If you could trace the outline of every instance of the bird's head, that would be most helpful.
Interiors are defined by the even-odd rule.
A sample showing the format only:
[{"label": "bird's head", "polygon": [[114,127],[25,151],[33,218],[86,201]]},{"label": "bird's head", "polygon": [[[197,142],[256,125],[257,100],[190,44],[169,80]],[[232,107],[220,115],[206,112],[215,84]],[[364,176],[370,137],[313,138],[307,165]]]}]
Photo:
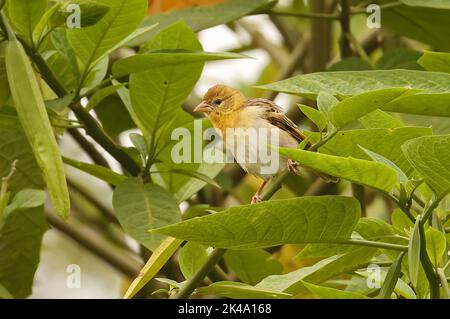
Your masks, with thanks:
[{"label": "bird's head", "polygon": [[204,96],[201,103],[192,111],[197,112],[202,112],[208,115],[216,115],[233,112],[241,107],[246,101],[246,97],[239,91],[233,88],[223,85],[215,85],[208,90]]}]

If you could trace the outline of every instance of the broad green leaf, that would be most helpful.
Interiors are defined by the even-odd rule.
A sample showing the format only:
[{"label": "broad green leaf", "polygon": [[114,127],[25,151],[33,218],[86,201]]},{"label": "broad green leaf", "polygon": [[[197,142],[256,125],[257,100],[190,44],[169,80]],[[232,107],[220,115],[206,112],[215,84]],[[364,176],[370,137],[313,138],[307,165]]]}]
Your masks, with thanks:
[{"label": "broad green leaf", "polygon": [[11,1],[7,1],[6,6],[6,13],[16,32],[18,32],[20,36],[24,38],[29,45],[33,44],[32,43],[33,35],[33,31],[35,27],[38,23],[41,17],[45,13],[47,6],[47,0],[15,0]]},{"label": "broad green leaf", "polygon": [[13,297],[1,283],[0,286],[0,299],[12,299]]},{"label": "broad green leaf", "polygon": [[374,188],[386,192],[390,192],[397,182],[397,175],[395,171],[386,165],[370,161],[348,157],[342,157],[323,154],[296,149],[280,148],[279,153],[284,157],[297,161],[302,166],[337,177],[348,180],[357,184]]},{"label": "broad green leaf", "polygon": [[319,296],[321,300],[322,299],[370,299],[370,298],[364,295],[354,292],[349,291],[345,291],[333,288],[322,286],[315,285],[307,282],[303,282],[303,285],[312,293]]},{"label": "broad green leaf", "polygon": [[424,127],[406,127],[402,128],[388,129],[383,128],[377,129],[368,129],[341,131],[337,134],[323,146],[318,151],[328,154],[345,157],[349,156],[364,159],[372,159],[359,147],[361,146],[386,158],[393,162],[404,172],[411,170],[411,165],[406,158],[401,150],[401,146],[409,140],[423,136],[432,135],[432,129]]},{"label": "broad green leaf", "polygon": [[327,121],[324,115],[319,111],[313,108],[306,105],[300,104],[298,104],[298,106],[303,113],[304,114],[316,125],[319,131],[323,131],[326,127],[327,125]]},{"label": "broad green leaf", "polygon": [[228,298],[237,299],[284,299],[289,298],[292,296],[291,294],[275,291],[268,289],[261,289],[244,283],[234,282],[222,281],[220,282],[216,282],[206,287],[198,288],[195,292],[195,294],[202,295],[220,296]]},{"label": "broad green leaf", "polygon": [[351,273],[356,270],[367,265],[377,250],[376,248],[369,248],[363,247],[348,253],[331,257],[324,259],[309,267],[304,267],[286,274],[269,276],[254,287],[289,293],[296,295],[303,294],[308,291],[302,282],[306,282],[314,284],[319,284],[344,273]]},{"label": "broad green leaf", "polygon": [[166,237],[148,232],[148,230],[175,223],[181,220],[181,215],[177,203],[171,194],[160,186],[153,184],[144,184],[136,178],[129,178],[117,186],[113,194],[113,204],[118,220],[126,232],[140,243],[152,251],[156,249]]},{"label": "broad green leaf", "polygon": [[380,291],[378,298],[385,299],[390,299],[392,294],[401,275],[401,270],[402,260],[404,256],[404,253],[401,253],[394,261],[389,269],[388,273],[387,273]]},{"label": "broad green leaf", "polygon": [[242,282],[252,285],[256,284],[269,275],[278,275],[282,273],[283,268],[282,264],[278,261],[267,251],[260,249],[253,249],[251,250],[231,250],[227,251],[224,257],[226,264],[236,275]]},{"label": "broad green leaf", "polygon": [[404,235],[405,235],[409,234],[411,229],[413,229],[414,225],[414,223],[408,218],[404,212],[399,209],[395,209],[391,216],[391,219],[393,227],[395,228]]},{"label": "broad green leaf", "polygon": [[[171,141],[157,158],[162,162],[156,164],[153,170],[160,171],[167,171],[170,173],[154,174],[155,182],[163,186],[175,195],[178,201],[181,202],[189,198],[195,194],[208,183],[217,186],[214,179],[224,167],[224,163],[215,163],[213,159],[206,153],[201,150],[206,150],[207,142],[203,140],[202,136],[205,128],[212,127],[208,120],[194,120],[182,110],[178,110],[176,114],[178,122],[183,122],[183,116],[189,122],[178,125],[172,124],[173,127],[180,127],[177,131],[172,132]],[[180,156],[183,160],[179,163],[174,163],[174,158]],[[202,158],[196,159],[197,154],[204,155]],[[179,136],[173,133],[177,132],[183,133]],[[179,144],[182,148],[177,152]],[[179,174],[180,170],[185,174]],[[184,158],[185,152],[188,156]]]},{"label": "broad green leaf", "polygon": [[450,135],[444,135],[442,136],[428,136],[416,138],[405,143],[402,147],[402,149],[406,157],[414,168],[421,174],[425,181],[432,189],[438,195],[449,191],[450,187]]},{"label": "broad green leaf", "polygon": [[[35,272],[39,263],[42,237],[48,226],[47,225],[43,207],[45,198],[45,193],[40,190],[25,190],[18,193],[17,194],[8,208],[8,213],[4,215],[0,223],[0,282],[14,298],[25,298],[31,294],[32,285]],[[37,200],[26,203],[22,202],[30,196]]]},{"label": "broad green leaf", "polygon": [[139,152],[141,156],[143,161],[145,161],[149,153],[148,148],[147,142],[143,136],[137,133],[130,133],[129,136],[130,140],[134,146]]},{"label": "broad green leaf", "polygon": [[160,50],[145,52],[117,61],[113,66],[112,71],[115,76],[121,76],[129,74],[153,70],[157,68],[176,65],[210,61],[230,59],[236,59],[247,58],[249,57],[241,54],[226,52],[209,52],[175,49],[170,50]]},{"label": "broad green leaf", "polygon": [[82,162],[78,161],[65,157],[63,157],[63,161],[67,164],[102,180],[109,184],[117,186],[118,185],[127,179],[127,177],[123,175],[117,173],[105,167],[99,165]]},{"label": "broad green leaf", "polygon": [[408,178],[402,170],[394,163],[381,155],[364,148],[361,145],[360,147],[367,155],[371,157],[371,159],[375,161],[386,165],[395,170],[397,174],[398,180],[400,184],[405,184],[408,180]]},{"label": "broad green leaf", "polygon": [[409,6],[426,7],[428,7],[440,9],[450,9],[450,2],[447,0],[429,0],[425,1],[421,0],[402,0],[400,1]]},{"label": "broad green leaf", "polygon": [[439,52],[425,51],[418,61],[419,64],[423,66],[426,70],[436,72],[443,72],[450,73],[450,54],[448,53]]},{"label": "broad green leaf", "polygon": [[[120,96],[113,94],[104,98],[97,104],[95,108],[95,112],[105,131],[111,136],[117,136],[121,133],[128,130],[136,128],[136,126]],[[117,90],[126,89],[124,88],[120,88]]]},{"label": "broad green leaf", "polygon": [[421,265],[420,260],[421,241],[420,234],[420,223],[421,219],[417,217],[414,227],[410,240],[408,248],[408,258],[409,274],[409,278],[411,282],[414,286],[417,286],[419,275],[419,270]]},{"label": "broad green leaf", "polygon": [[379,109],[377,109],[369,113],[359,119],[361,123],[366,129],[383,128],[399,128],[405,126],[401,120]]},{"label": "broad green leaf", "polygon": [[[393,237],[395,233],[391,225],[380,219],[374,218],[360,218],[356,226],[351,238],[358,239],[362,238],[366,240],[377,241],[384,241]],[[358,246],[353,245],[333,244],[307,244],[296,257],[302,259],[307,258],[328,257],[334,255],[346,253],[358,249]]]},{"label": "broad green leaf", "polygon": [[169,237],[162,242],[153,252],[150,258],[142,269],[138,277],[134,279],[124,295],[123,299],[129,299],[133,297],[141,289],[155,276],[171,257],[176,251],[183,241],[177,239]]},{"label": "broad green leaf", "polygon": [[299,95],[314,99],[321,92],[325,92],[332,95],[343,96],[353,96],[372,91],[396,88],[406,88],[414,90],[423,90],[428,93],[444,93],[450,91],[450,74],[435,72],[428,72],[412,70],[379,70],[375,71],[352,71],[330,72],[322,72],[303,75],[298,75],[288,79],[273,83],[261,86],[260,88],[280,92]]},{"label": "broad green leaf", "polygon": [[427,3],[436,3],[435,0],[429,1],[425,1],[415,0],[428,7],[421,7],[403,6],[387,9],[382,11],[383,28],[385,27],[396,33],[419,41],[439,50],[448,51],[450,46],[447,40],[450,35],[450,31],[448,27],[448,22],[450,18],[450,10],[445,10],[428,6]]},{"label": "broad green leaf", "polygon": [[151,31],[146,33],[132,41],[129,45],[139,45],[153,37],[156,33],[170,25],[182,19],[188,24],[191,29],[195,32],[221,24],[225,24],[229,22],[234,21],[244,16],[268,9],[277,2],[273,0],[227,0],[220,4],[205,6],[195,6],[191,8],[174,10],[153,16],[146,17],[141,26],[148,26],[158,24],[157,28]]},{"label": "broad green leaf", "polygon": [[392,101],[402,96],[407,90],[403,88],[393,88],[389,89],[385,89],[367,92],[345,99],[333,107],[329,112],[329,117],[334,126],[340,128],[352,122],[373,111],[382,107]]},{"label": "broad green leaf", "polygon": [[358,202],[354,198],[335,196],[322,196],[320,197],[307,197],[265,202],[254,205],[247,205],[232,207],[223,211],[154,230],[153,232],[167,235],[212,246],[233,249],[245,249],[274,246],[289,243],[328,242],[338,239],[348,239],[359,217],[360,211]]},{"label": "broad green leaf", "polygon": [[338,99],[332,95],[325,92],[319,92],[317,96],[317,104],[318,108],[323,114],[327,115],[332,108],[339,103]]},{"label": "broad green leaf", "polygon": [[27,188],[43,188],[45,185],[35,159],[31,148],[28,143],[27,138],[21,127],[19,120],[15,117],[12,116],[0,115],[0,178],[8,175],[11,169],[11,165],[14,160],[18,160],[16,166],[17,168],[13,176],[8,182],[8,190],[13,194],[22,189]]},{"label": "broad green leaf", "polygon": [[[385,111],[391,112],[412,114],[429,116],[440,117],[450,117],[450,93],[432,93],[420,92],[413,95],[406,94],[400,98],[394,100],[382,108]],[[439,82],[444,86],[444,82]]]},{"label": "broad green leaf", "polygon": [[74,48],[77,55],[85,68],[109,52],[109,50],[135,30],[145,15],[147,5],[147,1],[143,0],[96,0],[96,2],[110,7],[108,13],[98,22],[94,25],[84,28],[68,30],[68,37],[70,42]]},{"label": "broad green leaf", "polygon": [[[88,27],[94,25],[99,21],[107,14],[110,9],[107,2],[104,5],[97,0],[93,1],[87,0],[69,0],[61,3],[61,8],[54,13],[49,19],[50,27],[52,28],[60,26],[71,28],[81,28]],[[79,13],[79,22],[72,18],[74,13]],[[68,26],[66,22],[76,23],[80,22],[78,27],[78,25],[72,26]],[[76,5],[78,7],[73,7]]]},{"label": "broad green leaf", "polygon": [[400,49],[395,49],[383,55],[376,63],[376,68],[384,70],[402,69],[417,70],[424,70],[417,62],[421,55],[421,52],[405,48],[398,48]]},{"label": "broad green leaf", "polygon": [[32,66],[20,42],[15,38],[10,30],[9,39],[6,51],[6,65],[12,97],[20,121],[33,150],[37,162],[43,174],[50,196],[54,210],[63,218],[66,219],[70,216],[70,201],[65,176],[64,168],[59,150],[47,113],[42,95]]},{"label": "broad green leaf", "polygon": [[371,70],[372,66],[366,61],[360,58],[354,57],[349,57],[351,58],[346,58],[335,63],[330,66],[327,70],[328,71],[354,71]]},{"label": "broad green leaf", "polygon": [[180,269],[184,277],[187,279],[191,278],[204,263],[207,259],[208,255],[205,246],[203,245],[192,242],[189,242],[184,245],[180,251],[178,258],[179,264]]},{"label": "broad green leaf", "polygon": [[446,251],[446,241],[445,234],[438,230],[434,228],[430,227],[425,231],[426,245],[427,253],[431,261],[435,267],[439,267],[439,264]]},{"label": "broad green leaf", "polygon": [[5,104],[8,99],[10,95],[10,93],[8,81],[6,71],[5,58],[5,54],[6,42],[2,42],[4,43],[0,43],[0,107],[1,107]]},{"label": "broad green leaf", "polygon": [[[130,79],[130,87],[131,105],[134,112],[145,129],[144,133],[147,132],[152,136],[156,136],[157,130],[164,124],[168,125],[174,119],[174,115],[186,98],[191,92],[203,69],[203,62],[197,62],[184,65],[166,66],[149,71],[131,74]],[[140,52],[146,52],[150,50],[176,50],[178,49],[200,51],[202,48],[195,35],[182,20],[164,30],[147,42]]]},{"label": "broad green leaf", "polygon": [[[142,131],[143,135],[149,137],[150,133],[151,132],[147,131],[146,126],[135,111],[133,106],[131,102],[130,91],[125,87],[120,87],[117,91],[117,92],[123,103],[123,104],[128,112],[129,115],[138,128]],[[115,85],[117,85],[120,83],[115,80],[111,82]]]},{"label": "broad green leaf", "polygon": [[90,97],[87,107],[86,105],[86,110],[89,111],[93,109],[102,101],[107,97],[115,93],[117,90],[125,85],[126,84],[120,84],[114,85],[103,88],[94,93],[91,98]]},{"label": "broad green leaf", "polygon": [[34,29],[32,35],[33,41],[38,47],[40,44],[41,39],[50,32],[52,31],[51,27],[49,24],[50,19],[54,16],[53,15],[57,13],[57,11],[61,9],[62,2],[55,2],[40,18]]}]

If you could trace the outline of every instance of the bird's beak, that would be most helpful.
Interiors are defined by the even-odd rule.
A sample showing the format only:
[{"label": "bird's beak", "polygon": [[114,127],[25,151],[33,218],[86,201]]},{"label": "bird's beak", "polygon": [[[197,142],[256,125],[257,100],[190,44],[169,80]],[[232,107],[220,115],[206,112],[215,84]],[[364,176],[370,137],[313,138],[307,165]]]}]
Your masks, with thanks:
[{"label": "bird's beak", "polygon": [[193,112],[197,112],[208,113],[212,111],[212,106],[205,102],[202,102],[196,106],[193,110]]}]

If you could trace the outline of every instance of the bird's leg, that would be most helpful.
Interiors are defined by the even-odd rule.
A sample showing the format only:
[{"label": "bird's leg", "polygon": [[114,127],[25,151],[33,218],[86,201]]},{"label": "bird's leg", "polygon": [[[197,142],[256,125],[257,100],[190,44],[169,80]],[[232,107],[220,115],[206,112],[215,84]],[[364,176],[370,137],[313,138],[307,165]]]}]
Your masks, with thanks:
[{"label": "bird's leg", "polygon": [[253,196],[251,200],[251,204],[253,204],[257,203],[261,201],[261,197],[260,196],[262,191],[267,183],[267,182],[265,179],[262,184],[260,186],[257,191]]},{"label": "bird's leg", "polygon": [[295,173],[297,174],[299,172],[298,163],[290,159],[288,159],[287,162],[287,167],[289,172]]}]

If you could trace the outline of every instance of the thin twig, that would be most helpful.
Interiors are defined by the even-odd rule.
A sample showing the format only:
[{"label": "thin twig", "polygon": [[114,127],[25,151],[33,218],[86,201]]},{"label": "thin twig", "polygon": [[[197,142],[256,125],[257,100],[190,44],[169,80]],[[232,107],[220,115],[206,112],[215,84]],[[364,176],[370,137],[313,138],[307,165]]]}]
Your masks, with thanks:
[{"label": "thin twig", "polygon": [[110,166],[103,155],[96,149],[94,145],[89,142],[78,130],[74,128],[71,128],[67,130],[72,137],[77,143],[87,154],[93,161],[95,164],[109,168],[110,168]]},{"label": "thin twig", "polygon": [[340,16],[336,14],[318,13],[309,12],[309,13],[298,12],[288,11],[272,10],[266,11],[268,12],[266,13],[270,15],[286,16],[303,18],[314,19],[336,20],[340,20]]},{"label": "thin twig", "polygon": [[347,0],[340,0],[340,7],[341,11],[340,15],[341,35],[339,40],[340,48],[341,59],[348,57],[352,55],[351,44],[350,46],[349,35],[351,34],[350,25],[350,9]]}]

